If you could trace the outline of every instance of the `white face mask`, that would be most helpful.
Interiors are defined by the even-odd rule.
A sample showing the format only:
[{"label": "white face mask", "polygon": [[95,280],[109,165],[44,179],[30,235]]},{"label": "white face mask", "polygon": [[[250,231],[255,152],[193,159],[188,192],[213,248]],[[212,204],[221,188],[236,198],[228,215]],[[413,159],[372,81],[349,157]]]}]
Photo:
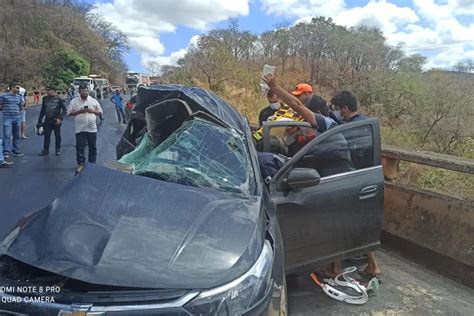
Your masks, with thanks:
[{"label": "white face mask", "polygon": [[274,102],[276,103],[271,103],[270,105],[271,109],[276,110],[280,109],[281,106],[279,102]]},{"label": "white face mask", "polygon": [[334,111],[334,116],[335,114],[336,118],[342,122],[343,121],[343,117],[341,115],[340,110],[336,110],[338,111]]}]

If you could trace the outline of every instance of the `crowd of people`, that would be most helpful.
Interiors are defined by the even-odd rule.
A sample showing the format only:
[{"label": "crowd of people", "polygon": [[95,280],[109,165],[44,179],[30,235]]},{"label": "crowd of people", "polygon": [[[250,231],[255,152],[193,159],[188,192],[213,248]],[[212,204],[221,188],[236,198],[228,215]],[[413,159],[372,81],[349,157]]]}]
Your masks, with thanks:
[{"label": "crowd of people", "polygon": [[[312,85],[304,83],[299,83],[291,93],[282,88],[277,82],[276,77],[271,74],[266,74],[262,79],[270,88],[267,94],[269,105],[262,110],[259,115],[259,122],[260,126],[266,121],[273,118],[273,117],[283,104],[289,107],[313,127],[314,131],[313,135],[314,137],[330,129],[342,124],[363,120],[367,118],[359,111],[357,99],[350,91],[340,91],[335,94],[328,103],[320,96],[314,94]],[[362,276],[370,278],[378,276],[381,272],[380,268],[375,257],[375,253],[371,252],[367,254],[368,264],[364,270],[359,272]],[[263,174],[269,174],[268,169],[274,170],[275,173],[281,165],[279,160],[265,153],[259,156],[259,161]],[[331,278],[342,272],[341,262],[334,262],[329,269],[322,272]]]},{"label": "crowd of people", "polygon": [[[96,146],[98,119],[103,120],[103,110],[99,102],[91,96],[86,86],[79,86],[78,96],[71,98],[69,104],[58,94],[56,87],[49,85],[47,89],[47,95],[42,98],[40,112],[35,129],[38,134],[43,136],[43,147],[38,156],[45,156],[49,155],[52,132],[55,136],[55,155],[61,155],[61,128],[63,120],[67,115],[74,118],[76,144],[76,152],[77,170],[81,169],[86,161],[85,150],[88,146],[88,162],[95,163],[97,158],[97,150]],[[20,139],[26,139],[26,119],[27,91],[16,82],[12,82],[5,93],[0,94],[0,109],[3,113],[3,139],[0,139],[0,168],[11,168],[14,164],[12,157],[20,157],[24,156],[20,149]],[[110,99],[115,106],[119,123],[127,123],[124,112],[123,101],[120,90],[116,89]],[[38,105],[40,96],[39,92],[35,87],[33,96],[34,103]]]}]

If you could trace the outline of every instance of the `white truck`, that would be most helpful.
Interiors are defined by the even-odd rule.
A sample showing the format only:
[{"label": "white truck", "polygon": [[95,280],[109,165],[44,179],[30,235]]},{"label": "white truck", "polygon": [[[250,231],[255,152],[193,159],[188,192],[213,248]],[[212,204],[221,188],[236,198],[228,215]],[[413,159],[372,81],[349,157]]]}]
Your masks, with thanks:
[{"label": "white truck", "polygon": [[87,86],[89,93],[94,93],[95,95],[94,86],[94,79],[86,76],[82,76],[80,77],[76,77],[73,82],[74,92],[75,95],[78,95],[79,91],[79,87],[80,85],[84,85]]},{"label": "white truck", "polygon": [[90,95],[94,97],[95,98],[97,98],[96,88],[100,88],[101,94],[102,95],[106,94],[104,95],[108,96],[109,89],[109,85],[108,80],[97,75],[92,75],[88,76],[83,76],[75,78],[74,79],[73,83],[75,95],[79,94],[79,86],[82,85],[88,86],[87,87]]},{"label": "white truck", "polygon": [[127,88],[131,91],[137,91],[137,89],[141,86],[146,86],[150,85],[150,76],[146,74],[132,72],[128,72],[126,76],[126,84]]}]

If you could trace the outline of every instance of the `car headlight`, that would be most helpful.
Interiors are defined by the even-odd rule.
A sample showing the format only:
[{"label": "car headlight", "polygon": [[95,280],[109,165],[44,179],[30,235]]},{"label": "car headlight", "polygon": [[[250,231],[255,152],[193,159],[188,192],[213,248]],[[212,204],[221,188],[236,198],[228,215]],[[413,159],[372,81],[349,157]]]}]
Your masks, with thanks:
[{"label": "car headlight", "polygon": [[261,254],[250,270],[243,275],[229,283],[219,287],[203,291],[195,298],[190,302],[184,306],[187,311],[196,315],[239,315],[247,311],[264,298],[266,292],[271,285],[271,276],[273,257],[273,250],[268,241],[265,241]]}]

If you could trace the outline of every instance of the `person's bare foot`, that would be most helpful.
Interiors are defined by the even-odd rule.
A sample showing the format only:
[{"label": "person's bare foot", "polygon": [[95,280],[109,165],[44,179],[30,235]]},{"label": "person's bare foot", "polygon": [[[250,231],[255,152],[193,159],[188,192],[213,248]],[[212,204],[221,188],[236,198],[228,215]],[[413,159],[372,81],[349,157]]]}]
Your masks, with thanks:
[{"label": "person's bare foot", "polygon": [[368,264],[366,268],[362,271],[362,275],[363,274],[369,275],[376,276],[382,273],[380,269],[377,261],[375,256],[375,252],[372,251],[367,254],[368,262],[367,261]]}]

